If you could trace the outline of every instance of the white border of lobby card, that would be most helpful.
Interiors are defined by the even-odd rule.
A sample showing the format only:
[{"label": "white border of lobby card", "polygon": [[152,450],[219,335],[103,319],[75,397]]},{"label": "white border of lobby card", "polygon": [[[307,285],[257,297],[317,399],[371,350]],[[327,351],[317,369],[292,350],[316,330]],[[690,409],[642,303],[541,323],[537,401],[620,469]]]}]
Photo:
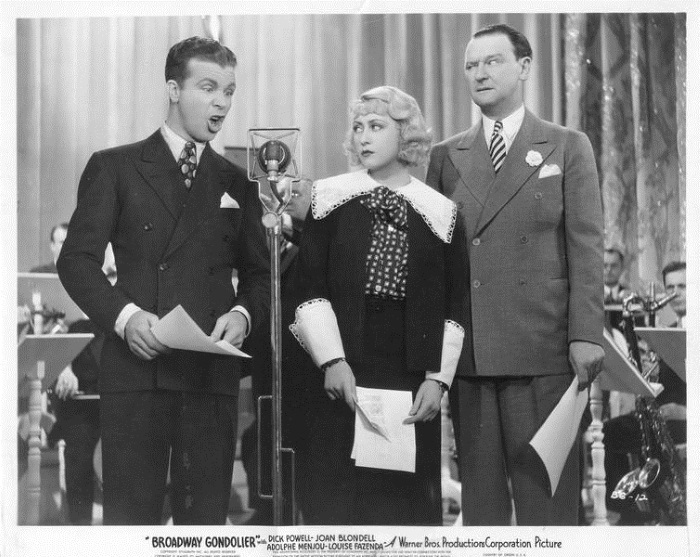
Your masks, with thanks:
[{"label": "white border of lobby card", "polygon": [[[633,555],[637,557],[700,554],[700,542],[698,538],[700,469],[697,432],[690,441],[688,485],[696,487],[688,493],[688,528],[593,528],[398,528],[328,527],[321,528],[203,527],[41,527],[17,526],[16,431],[16,402],[13,388],[3,388],[0,468],[2,491],[0,515],[2,530],[0,553],[10,556],[59,556],[244,555],[287,555],[282,545],[277,553],[258,540],[281,534],[283,543],[295,534],[334,536],[368,537],[385,546],[377,555],[413,555],[417,550],[401,550],[397,534],[409,542],[447,539],[447,549],[421,551],[424,555],[508,555],[522,557],[540,555]],[[0,213],[4,240],[0,244],[0,259],[3,263],[0,287],[4,293],[16,292],[17,169],[16,150],[16,97],[16,18],[56,17],[198,15],[210,13],[334,13],[457,12],[521,12],[519,3],[498,1],[447,2],[372,1],[290,2],[140,2],[125,0],[118,2],[0,2],[0,28],[3,81],[1,91],[0,127],[4,182],[0,188]],[[530,12],[565,12],[573,9],[590,12],[674,11],[687,13],[688,120],[687,153],[687,214],[697,216],[699,198],[696,185],[700,184],[698,119],[700,91],[697,69],[700,65],[700,10],[692,0],[663,2],[585,0],[573,6],[570,2],[536,0],[527,4]],[[687,251],[689,295],[688,339],[690,376],[697,367],[700,323],[698,299],[698,229],[689,218]],[[13,385],[12,376],[16,367],[16,340],[14,294],[2,295],[2,345],[6,385]],[[199,549],[160,549],[153,547],[156,538],[175,544],[190,537],[203,538]],[[697,396],[690,396],[687,427],[691,434],[700,430]],[[500,544],[502,549],[467,549],[470,543],[487,539]],[[339,555],[361,555],[370,551],[336,549],[332,550]],[[699,381],[694,376],[687,380],[692,393],[698,394]],[[522,544],[540,539],[539,548]]]}]

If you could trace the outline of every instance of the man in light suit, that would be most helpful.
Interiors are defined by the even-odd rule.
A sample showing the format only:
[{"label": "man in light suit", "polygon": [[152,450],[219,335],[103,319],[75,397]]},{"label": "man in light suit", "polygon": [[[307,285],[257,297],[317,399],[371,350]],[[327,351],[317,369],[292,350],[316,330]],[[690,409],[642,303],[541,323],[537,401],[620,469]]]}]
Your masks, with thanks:
[{"label": "man in light suit", "polygon": [[[159,343],[150,329],[179,303],[205,332],[239,347],[249,332],[264,321],[269,305],[269,263],[256,187],[248,181],[244,172],[216,153],[208,143],[220,131],[235,89],[235,54],[214,40],[192,37],[173,46],[167,56],[165,74],[169,106],[166,122],[152,135],[141,142],[96,152],[89,161],[79,184],[78,201],[58,263],[59,275],[68,292],[94,323],[107,332],[102,352],[100,381],[105,524],[160,524],[169,471],[174,523],[179,524],[223,524],[227,517],[237,426],[237,400],[241,361],[237,359],[189,351],[171,350]],[[119,273],[117,284],[111,286],[101,269],[105,248],[111,240]],[[238,292],[233,291],[232,270],[238,269]]]},{"label": "man in light suit", "polygon": [[494,25],[477,32],[466,47],[465,72],[472,99],[482,110],[482,119],[474,127],[433,147],[426,182],[457,202],[468,238],[471,305],[471,343],[466,341],[451,398],[457,428],[464,525],[510,525],[513,499],[517,525],[577,524],[578,481],[578,443],[574,443],[553,498],[545,469],[527,447],[531,439],[577,375],[581,389],[586,388],[600,370],[603,354],[603,228],[600,192],[592,149],[586,135],[541,120],[524,108],[522,86],[529,74],[533,51],[524,35],[506,25]]}]

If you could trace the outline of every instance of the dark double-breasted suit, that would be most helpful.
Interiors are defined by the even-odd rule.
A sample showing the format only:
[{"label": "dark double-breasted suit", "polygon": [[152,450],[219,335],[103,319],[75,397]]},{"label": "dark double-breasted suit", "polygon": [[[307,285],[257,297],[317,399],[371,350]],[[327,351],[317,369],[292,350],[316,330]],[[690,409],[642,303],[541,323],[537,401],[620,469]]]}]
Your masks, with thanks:
[{"label": "dark double-breasted suit", "polygon": [[[602,345],[603,317],[603,232],[601,199],[594,156],[589,140],[584,134],[543,121],[528,111],[498,174],[494,172],[481,121],[467,131],[434,146],[426,182],[457,203],[466,232],[469,255],[471,314],[467,336],[472,338],[471,354],[466,343],[458,371],[457,408],[465,524],[508,524],[509,498],[501,472],[505,457],[513,487],[518,524],[570,523],[575,517],[577,475],[574,448],[554,499],[549,497],[548,483],[542,467],[527,454],[527,444],[574,377],[568,362],[569,342],[580,340]],[[493,402],[498,410],[495,415],[485,409]]]},{"label": "dark double-breasted suit", "polygon": [[[191,190],[186,188],[175,159],[159,130],[144,141],[95,153],[88,162],[79,185],[78,202],[58,264],[59,275],[69,294],[91,319],[107,332],[102,355],[100,390],[102,397],[103,442],[105,473],[105,517],[107,521],[110,489],[122,490],[122,484],[132,485],[131,493],[121,495],[131,499],[133,517],[113,516],[115,521],[151,522],[158,519],[167,463],[155,445],[182,441],[187,423],[198,422],[192,435],[201,439],[197,459],[222,453],[215,431],[210,439],[207,433],[221,427],[209,412],[212,407],[229,407],[235,444],[235,406],[238,389],[240,360],[233,358],[179,350],[147,362],[132,354],[125,341],[114,332],[116,319],[128,302],[161,317],[180,304],[206,333],[211,332],[218,317],[240,304],[250,313],[253,328],[264,322],[269,305],[269,264],[256,189],[238,168],[206,146],[202,154]],[[113,288],[101,270],[106,243],[112,242],[118,273],[117,284]],[[230,486],[230,468],[225,459],[219,471],[207,479],[211,484]],[[109,452],[122,446],[138,453],[125,460]],[[180,393],[176,410],[171,396],[167,405],[159,398],[163,393]],[[107,395],[130,393],[135,397],[125,409],[122,400]],[[119,468],[110,476],[110,458],[118,458]],[[238,269],[238,292],[232,286],[232,269]],[[193,515],[192,521],[209,521],[212,514]],[[184,449],[188,459],[183,468],[191,469],[194,456]],[[187,509],[197,508],[191,499],[182,501]],[[200,405],[203,410],[185,417]],[[187,480],[190,492],[197,489]],[[122,511],[128,512],[128,499]],[[136,511],[147,506],[150,511]]]}]

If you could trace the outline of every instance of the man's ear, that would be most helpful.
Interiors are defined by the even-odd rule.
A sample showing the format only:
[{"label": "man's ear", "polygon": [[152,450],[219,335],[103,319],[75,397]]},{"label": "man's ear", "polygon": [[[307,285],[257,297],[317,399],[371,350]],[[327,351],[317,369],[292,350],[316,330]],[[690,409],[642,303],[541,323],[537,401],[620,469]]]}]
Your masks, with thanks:
[{"label": "man's ear", "polygon": [[531,59],[529,56],[525,56],[517,60],[521,68],[519,79],[522,81],[524,81],[528,79],[531,66]]},{"label": "man's ear", "polygon": [[180,91],[180,87],[176,80],[172,79],[166,82],[167,92],[168,92],[168,96],[170,103],[175,103],[179,102]]}]

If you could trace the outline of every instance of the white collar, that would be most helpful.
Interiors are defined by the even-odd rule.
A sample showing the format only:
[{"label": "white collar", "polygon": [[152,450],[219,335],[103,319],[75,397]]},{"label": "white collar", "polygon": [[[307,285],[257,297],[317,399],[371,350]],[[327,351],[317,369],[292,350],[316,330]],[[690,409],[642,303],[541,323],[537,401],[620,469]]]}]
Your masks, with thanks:
[{"label": "white collar", "polygon": [[[168,146],[176,161],[178,161],[187,141],[178,134],[164,122],[161,128],[161,132]],[[206,143],[197,142],[195,141],[196,148],[197,164],[200,162]]]},{"label": "white collar", "polygon": [[[506,142],[506,148],[508,149],[514,140],[523,122],[525,114],[525,108],[522,104],[516,111],[501,120],[503,126],[503,130],[502,134]],[[490,118],[482,114],[484,133],[487,145],[489,144],[496,120]]]},{"label": "white collar", "polygon": [[[450,243],[456,219],[457,211],[456,205],[449,199],[412,176],[409,184],[398,188],[393,191],[403,197],[423,219],[434,234],[445,243]],[[314,182],[312,189],[311,200],[313,218],[317,220],[324,218],[337,208],[354,198],[370,192],[381,185],[370,176],[365,168],[358,171],[343,174]]]}]

